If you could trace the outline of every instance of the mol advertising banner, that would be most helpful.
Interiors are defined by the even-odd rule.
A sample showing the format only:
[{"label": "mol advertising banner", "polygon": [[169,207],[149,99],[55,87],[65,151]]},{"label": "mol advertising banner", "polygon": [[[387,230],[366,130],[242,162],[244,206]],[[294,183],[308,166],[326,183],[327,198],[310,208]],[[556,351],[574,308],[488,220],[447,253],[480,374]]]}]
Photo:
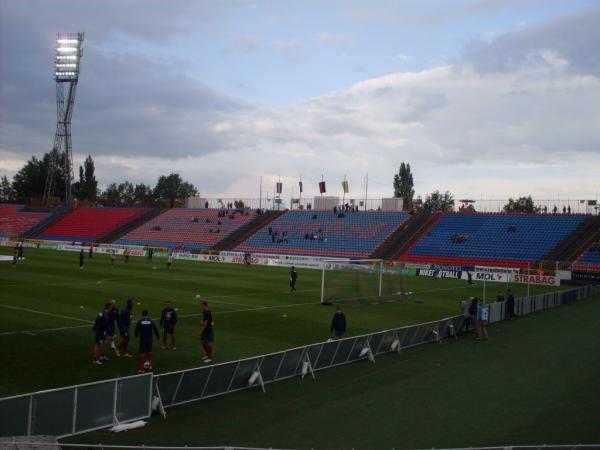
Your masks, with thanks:
[{"label": "mol advertising banner", "polygon": [[[511,274],[507,273],[487,272],[470,272],[472,277],[472,281],[482,281],[491,282],[506,283],[510,281]],[[462,272],[462,280],[468,280],[468,272]]]}]

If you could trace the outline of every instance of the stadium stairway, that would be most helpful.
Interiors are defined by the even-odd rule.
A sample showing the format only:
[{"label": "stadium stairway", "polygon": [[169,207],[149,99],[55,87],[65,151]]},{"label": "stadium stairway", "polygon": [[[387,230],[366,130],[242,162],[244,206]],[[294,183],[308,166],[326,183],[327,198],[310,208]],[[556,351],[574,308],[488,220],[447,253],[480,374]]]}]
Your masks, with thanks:
[{"label": "stadium stairway", "polygon": [[125,224],[121,227],[114,230],[97,240],[97,243],[111,243],[120,239],[128,233],[134,229],[153,219],[166,211],[165,209],[153,208],[148,212],[133,220]]},{"label": "stadium stairway", "polygon": [[237,230],[213,246],[210,250],[221,251],[230,251],[256,233],[256,232],[265,227],[285,213],[287,211],[265,211],[265,212],[241,227]]},{"label": "stadium stairway", "polygon": [[61,208],[55,209],[49,217],[43,220],[20,236],[25,239],[32,239],[44,232],[48,228],[52,226],[66,215],[72,211],[72,208],[62,206]]},{"label": "stadium stairway", "polygon": [[574,262],[593,242],[600,240],[600,216],[591,216],[582,223],[568,236],[564,239],[542,259],[541,264],[544,269],[554,269],[557,261],[561,262],[561,266]]},{"label": "stadium stairway", "polygon": [[421,235],[424,231],[430,228],[433,223],[442,215],[438,213],[429,213],[422,211],[412,216],[409,219],[382,242],[371,254],[368,258],[375,259],[384,259],[389,260],[396,259],[407,250]]}]

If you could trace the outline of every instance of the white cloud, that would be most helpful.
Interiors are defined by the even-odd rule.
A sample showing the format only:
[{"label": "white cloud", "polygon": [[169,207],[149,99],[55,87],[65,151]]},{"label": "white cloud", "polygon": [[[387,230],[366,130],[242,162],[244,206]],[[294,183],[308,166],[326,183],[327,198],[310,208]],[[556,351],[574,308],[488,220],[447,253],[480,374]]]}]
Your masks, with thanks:
[{"label": "white cloud", "polygon": [[336,34],[328,32],[317,32],[315,36],[318,43],[322,45],[342,45],[349,44],[351,40],[349,36],[346,35]]},{"label": "white cloud", "polygon": [[273,41],[272,46],[275,49],[285,56],[288,56],[296,52],[302,48],[302,43],[297,37],[293,37],[286,40],[277,40]]}]

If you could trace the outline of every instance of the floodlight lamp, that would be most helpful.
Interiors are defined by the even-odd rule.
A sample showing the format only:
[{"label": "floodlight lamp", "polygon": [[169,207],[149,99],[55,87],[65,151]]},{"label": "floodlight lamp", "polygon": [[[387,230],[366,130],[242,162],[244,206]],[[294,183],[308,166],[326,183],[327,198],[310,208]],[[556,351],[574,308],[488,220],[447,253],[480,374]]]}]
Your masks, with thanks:
[{"label": "floodlight lamp", "polygon": [[57,50],[59,52],[76,52],[78,49],[75,47],[58,47]]}]

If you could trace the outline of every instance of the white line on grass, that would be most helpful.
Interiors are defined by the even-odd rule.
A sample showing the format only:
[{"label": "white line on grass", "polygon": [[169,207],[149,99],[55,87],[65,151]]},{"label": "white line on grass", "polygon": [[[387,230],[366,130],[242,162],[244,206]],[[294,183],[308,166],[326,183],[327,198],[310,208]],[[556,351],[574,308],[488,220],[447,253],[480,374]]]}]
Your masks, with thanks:
[{"label": "white line on grass", "polygon": [[12,305],[0,304],[0,307],[16,310],[24,311],[33,313],[43,315],[59,318],[68,319],[83,322],[90,324],[93,323],[92,321],[75,317],[51,313],[25,308],[13,306]]},{"label": "white line on grass", "polygon": [[34,334],[55,331],[59,331],[76,329],[81,328],[88,328],[89,324],[84,325],[79,325],[62,327],[50,328],[30,330],[25,330],[5,332],[0,332],[0,336],[12,335],[19,334]]}]

